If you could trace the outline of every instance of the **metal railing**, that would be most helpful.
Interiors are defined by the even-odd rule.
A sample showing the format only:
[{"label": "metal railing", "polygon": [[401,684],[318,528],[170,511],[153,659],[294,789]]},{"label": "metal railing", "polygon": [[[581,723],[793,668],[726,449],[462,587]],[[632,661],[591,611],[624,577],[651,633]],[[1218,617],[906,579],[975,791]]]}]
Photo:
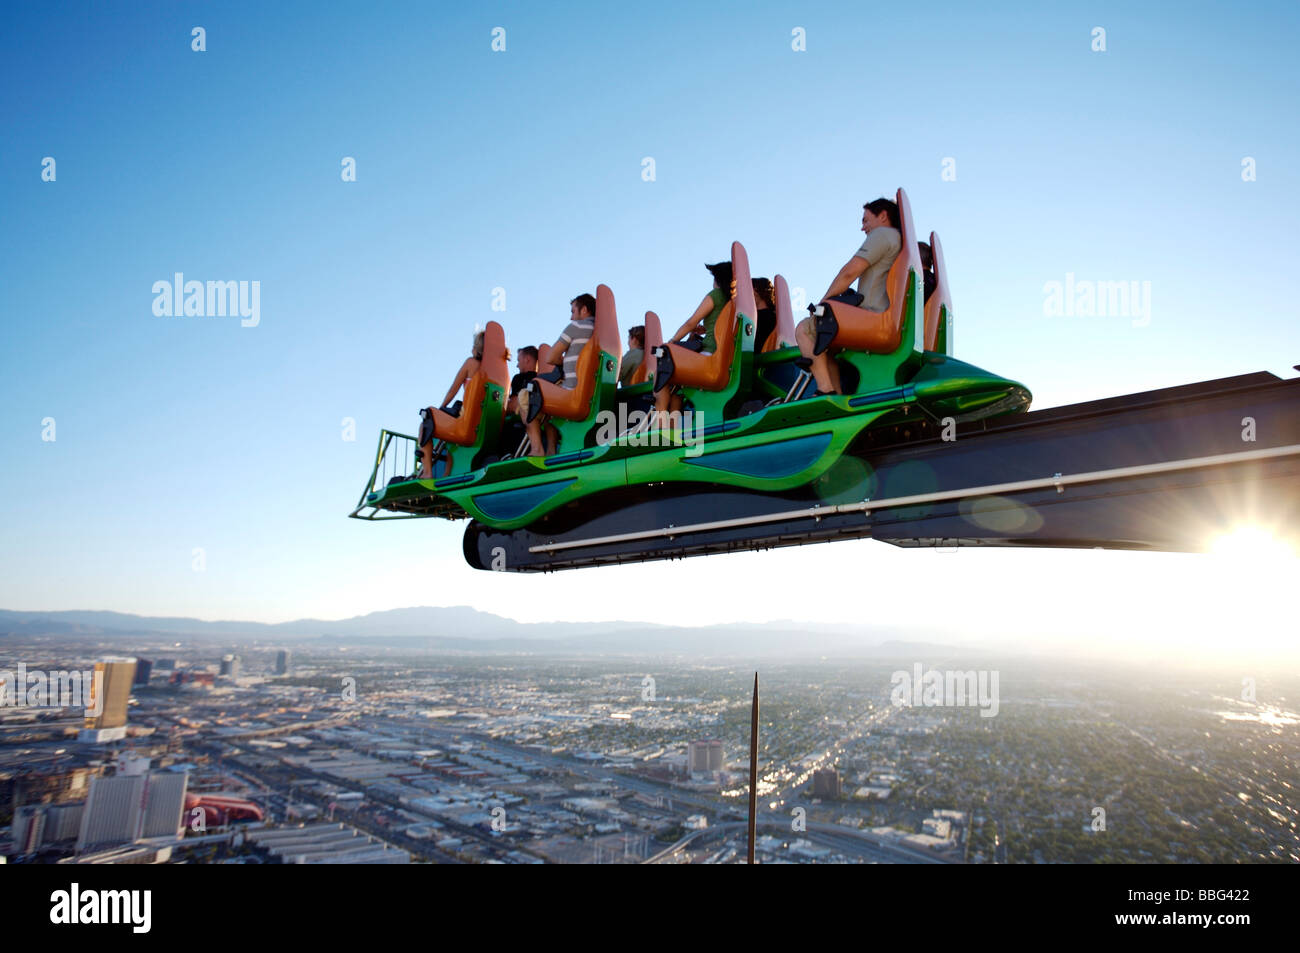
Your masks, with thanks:
[{"label": "metal railing", "polygon": [[[362,492],[357,504],[350,516],[365,519],[398,519],[419,518],[430,514],[419,512],[391,512],[374,505],[390,484],[409,481],[417,475],[420,462],[417,440],[411,436],[381,429],[374,464],[370,477]],[[439,454],[439,447],[435,447],[435,462]]]}]

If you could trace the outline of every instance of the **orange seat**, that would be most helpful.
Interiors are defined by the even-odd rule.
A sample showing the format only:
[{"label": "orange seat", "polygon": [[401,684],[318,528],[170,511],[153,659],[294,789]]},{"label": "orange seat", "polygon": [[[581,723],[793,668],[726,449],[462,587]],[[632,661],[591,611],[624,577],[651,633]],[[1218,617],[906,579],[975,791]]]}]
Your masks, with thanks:
[{"label": "orange seat", "polygon": [[656,349],[663,344],[663,338],[661,324],[657,312],[647,311],[644,318],[645,336],[645,358],[643,364],[648,380],[654,381],[657,371],[657,359],[655,355]]},{"label": "orange seat", "polygon": [[908,292],[921,268],[909,203],[905,192],[900,188],[896,194],[900,220],[901,248],[887,275],[887,290],[890,305],[885,311],[877,312],[839,302],[824,302],[832,311],[838,325],[838,331],[830,343],[830,348],[882,353],[892,353],[900,347]]},{"label": "orange seat", "polygon": [[[946,330],[950,331],[952,316],[952,306],[942,249],[936,233],[931,232],[929,241],[932,251],[935,276],[935,287],[924,309],[924,350],[936,351],[941,323],[948,326]],[[945,351],[951,353],[951,333],[945,335]]]},{"label": "orange seat", "polygon": [[467,382],[460,416],[453,416],[438,408],[429,408],[433,418],[434,435],[437,439],[461,446],[469,446],[478,442],[478,432],[487,385],[494,382],[504,389],[508,387],[509,375],[503,327],[491,320],[485,328],[483,356],[478,370]]},{"label": "orange seat", "polygon": [[614,300],[611,289],[602,284],[597,289],[597,304],[592,336],[583,347],[576,369],[577,384],[572,389],[539,378],[533,379],[543,396],[543,413],[566,420],[580,421],[589,418],[600,377],[600,359],[602,351],[609,352],[616,360],[622,355]]},{"label": "orange seat", "polygon": [[773,281],[773,294],[776,318],[775,324],[766,342],[762,343],[761,354],[796,344],[795,325],[788,284],[782,275],[777,274]]},{"label": "orange seat", "polygon": [[635,386],[643,383],[648,380],[648,367],[647,360],[648,350],[643,355],[642,360],[629,380],[628,386]]}]

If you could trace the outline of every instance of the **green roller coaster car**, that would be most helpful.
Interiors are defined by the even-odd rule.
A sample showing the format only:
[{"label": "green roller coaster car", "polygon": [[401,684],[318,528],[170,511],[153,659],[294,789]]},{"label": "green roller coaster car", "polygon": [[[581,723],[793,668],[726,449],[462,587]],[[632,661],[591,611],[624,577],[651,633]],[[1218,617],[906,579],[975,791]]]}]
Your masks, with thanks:
[{"label": "green roller coaster car", "polygon": [[[955,424],[1027,410],[1031,397],[1025,386],[951,357],[951,305],[938,238],[931,234],[937,283],[929,301],[922,303],[919,257],[907,196],[899,189],[902,247],[888,274],[890,308],[881,314],[834,301],[815,308],[820,348],[838,356],[845,394],[814,397],[812,379],[796,345],[788,288],[779,275],[775,281],[776,324],[766,341],[756,342],[757,314],[745,249],[737,242],[732,245],[733,282],[730,299],[717,322],[718,352],[704,357],[663,342],[655,313],[646,313],[645,383],[617,388],[621,343],[612,291],[600,285],[592,338],[579,358],[579,386],[569,393],[556,388],[538,402],[562,435],[558,454],[526,457],[501,442],[507,379],[503,329],[489,322],[480,373],[471,381],[460,418],[440,417],[433,434],[436,461],[447,463],[442,476],[421,479],[416,476],[417,438],[383,430],[370,480],[351,516],[367,519],[427,517],[470,518],[496,531],[523,529],[565,507],[600,507],[602,498],[624,499],[627,488],[673,485],[689,495],[693,486],[729,487],[758,495],[782,493],[823,481],[839,459],[874,441],[898,442],[942,432]],[[652,395],[666,388],[679,388],[686,412],[665,429],[653,429]]]}]

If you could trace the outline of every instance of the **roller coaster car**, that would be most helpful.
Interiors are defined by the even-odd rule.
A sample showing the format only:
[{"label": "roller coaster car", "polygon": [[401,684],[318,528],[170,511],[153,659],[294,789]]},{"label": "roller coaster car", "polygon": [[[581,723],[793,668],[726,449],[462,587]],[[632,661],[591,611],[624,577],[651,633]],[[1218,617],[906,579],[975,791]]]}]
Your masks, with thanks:
[{"label": "roller coaster car", "polygon": [[[821,304],[818,346],[840,360],[845,394],[817,397],[795,339],[789,288],[782,275],[773,279],[776,325],[765,341],[756,342],[756,308],[746,251],[738,241],[732,244],[733,285],[715,326],[716,350],[708,356],[664,340],[657,315],[647,311],[643,383],[617,388],[621,343],[612,291],[599,286],[594,331],[577,362],[578,385],[572,389],[536,379],[530,386],[529,415],[545,414],[561,434],[557,453],[549,457],[509,455],[499,443],[506,382],[503,330],[489,322],[483,362],[459,419],[430,409],[433,431],[450,466],[436,478],[412,478],[405,462],[414,451],[413,438],[383,430],[370,480],[351,516],[368,519],[423,517],[473,518],[464,543],[470,564],[487,568],[485,540],[527,528],[531,534],[567,534],[586,521],[648,504],[655,520],[671,525],[675,513],[693,511],[709,493],[722,490],[754,507],[785,505],[779,495],[810,494],[822,500],[860,499],[871,491],[871,467],[863,462],[863,449],[935,437],[943,427],[1024,411],[1031,397],[1022,385],[951,358],[951,306],[938,239],[932,235],[938,284],[928,311],[922,312],[918,249],[908,197],[897,191],[902,247],[888,274],[889,309],[878,313],[835,302]],[[677,389],[689,414],[666,426],[645,412],[657,391]]]}]

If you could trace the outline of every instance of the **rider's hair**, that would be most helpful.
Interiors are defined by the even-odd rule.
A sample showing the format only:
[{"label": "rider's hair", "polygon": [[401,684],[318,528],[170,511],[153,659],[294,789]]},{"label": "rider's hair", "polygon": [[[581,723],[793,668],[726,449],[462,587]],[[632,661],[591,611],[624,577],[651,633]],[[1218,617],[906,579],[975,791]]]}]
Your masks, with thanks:
[{"label": "rider's hair", "polygon": [[711,273],[720,289],[729,296],[732,290],[733,274],[732,262],[728,260],[712,264],[705,264],[706,269]]},{"label": "rider's hair", "polygon": [[928,271],[933,269],[933,253],[930,245],[925,242],[918,242],[918,249],[923,269]]},{"label": "rider's hair", "polygon": [[887,212],[891,226],[895,228],[900,228],[900,216],[898,207],[895,202],[882,197],[865,204],[863,208],[870,211],[875,215],[879,215],[883,212]]}]

